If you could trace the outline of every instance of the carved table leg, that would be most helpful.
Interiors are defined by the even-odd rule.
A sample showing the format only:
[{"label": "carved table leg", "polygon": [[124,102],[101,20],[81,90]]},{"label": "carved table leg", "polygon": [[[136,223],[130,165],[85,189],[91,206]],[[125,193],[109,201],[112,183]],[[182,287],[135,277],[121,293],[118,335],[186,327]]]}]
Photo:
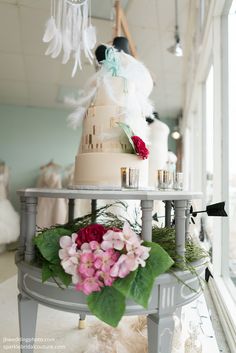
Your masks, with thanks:
[{"label": "carved table leg", "polygon": [[93,224],[94,223],[96,222],[96,215],[97,205],[97,201],[96,199],[92,199],[91,202],[91,212],[92,216],[91,220]]},{"label": "carved table leg", "polygon": [[190,213],[191,201],[189,200],[187,200],[186,209],[186,230],[185,239],[188,240],[186,239],[190,238],[190,219],[191,215]]},{"label": "carved table leg", "polygon": [[165,201],[165,227],[170,227],[171,225],[171,201]]},{"label": "carved table leg", "polygon": [[186,222],[186,214],[185,216],[186,208],[186,201],[184,200],[176,200],[175,202],[174,200],[175,210],[175,220],[176,240],[176,252],[180,257],[181,258],[176,260],[182,261],[184,260],[185,252],[185,242]]},{"label": "carved table leg", "polygon": [[175,287],[166,285],[160,287],[160,292],[158,308],[158,314],[149,314],[147,318],[148,340],[148,353],[171,353],[172,349],[172,341],[174,330],[174,316],[173,318],[175,307],[174,305],[175,301]]},{"label": "carved table leg", "polygon": [[26,209],[25,202],[26,204],[26,199],[25,197],[21,197],[20,200],[21,204],[20,215],[20,233],[18,250],[16,253],[15,259],[16,265],[19,261],[23,260],[25,251],[25,245],[26,227]]},{"label": "carved table leg", "polygon": [[141,200],[142,218],[142,239],[146,241],[152,241],[152,216],[153,204],[153,200]]},{"label": "carved table leg", "polygon": [[[20,336],[22,340],[21,345],[22,343],[21,353],[32,353],[34,352],[33,348],[35,335],[36,326],[37,314],[38,304],[37,302],[26,297],[22,296],[22,294],[18,294],[18,304],[19,320],[20,332]],[[30,347],[28,346],[32,346],[32,348]]]},{"label": "carved table leg", "polygon": [[36,224],[37,202],[37,198],[33,197],[27,197],[26,200],[25,206],[26,224],[25,235],[26,239],[25,260],[27,262],[31,262],[34,258],[35,249],[32,240],[36,232]]},{"label": "carved table leg", "polygon": [[69,199],[68,204],[68,222],[73,221],[74,217],[74,213],[75,201],[74,199]]}]

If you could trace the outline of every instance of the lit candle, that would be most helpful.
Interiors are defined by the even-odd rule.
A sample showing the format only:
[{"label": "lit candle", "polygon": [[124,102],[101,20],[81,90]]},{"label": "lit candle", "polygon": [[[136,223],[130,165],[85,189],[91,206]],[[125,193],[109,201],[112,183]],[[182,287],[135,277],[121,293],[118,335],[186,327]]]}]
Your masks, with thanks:
[{"label": "lit candle", "polygon": [[121,187],[122,187],[126,188],[127,186],[127,174],[128,176],[127,171],[127,167],[121,167]]}]

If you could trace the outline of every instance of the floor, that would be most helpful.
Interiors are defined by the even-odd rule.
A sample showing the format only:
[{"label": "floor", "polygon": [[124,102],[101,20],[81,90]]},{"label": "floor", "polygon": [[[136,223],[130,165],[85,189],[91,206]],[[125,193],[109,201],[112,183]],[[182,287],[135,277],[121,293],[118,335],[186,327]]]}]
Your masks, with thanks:
[{"label": "floor", "polygon": [[[205,291],[205,297],[210,317],[215,334],[220,352],[226,353],[230,353],[230,351],[227,344],[225,340],[224,334],[215,308],[209,291],[206,286]],[[17,273],[17,269],[15,265],[14,260],[15,251],[8,251],[1,254],[0,255],[0,283],[15,275]]]},{"label": "floor", "polygon": [[0,256],[0,283],[4,282],[4,281],[13,276],[17,273],[17,268],[14,261],[15,251],[6,251],[8,252],[1,253]]}]

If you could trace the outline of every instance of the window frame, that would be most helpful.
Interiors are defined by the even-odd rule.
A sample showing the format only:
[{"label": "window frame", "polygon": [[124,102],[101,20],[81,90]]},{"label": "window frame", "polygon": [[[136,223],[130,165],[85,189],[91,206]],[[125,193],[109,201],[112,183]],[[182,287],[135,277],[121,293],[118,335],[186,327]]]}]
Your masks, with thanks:
[{"label": "window frame", "polygon": [[[226,212],[229,204],[228,179],[229,175],[228,170],[229,165],[228,150],[229,146],[228,137],[229,122],[228,107],[229,90],[228,85],[228,18],[231,6],[234,0],[224,0],[220,2],[212,1],[202,39],[202,46],[201,55],[198,61],[190,98],[185,107],[186,119],[186,125],[189,129],[190,133],[189,141],[197,142],[195,146],[190,149],[191,159],[194,159],[196,153],[200,153],[201,165],[201,189],[204,195],[206,191],[206,158],[204,149],[206,141],[206,123],[205,118],[206,104],[204,96],[205,94],[205,87],[210,65],[213,64],[214,86],[214,158],[213,162],[214,168],[214,181],[213,190],[215,202],[225,200],[226,202]],[[229,276],[229,236],[225,236],[225,234],[229,235],[229,219],[216,217],[214,220],[213,230],[214,234],[213,245],[213,265],[211,268],[215,279],[209,281],[209,288],[218,311],[225,334],[232,353],[236,353],[236,288]],[[188,183],[195,190],[199,185],[199,181],[197,181],[194,174],[197,167],[191,163],[192,170],[183,170],[191,177]],[[202,127],[201,132],[201,137],[198,141],[194,135],[196,126]],[[194,113],[197,118],[202,114],[200,122],[196,123],[193,119]],[[199,168],[199,155],[196,161]]]}]

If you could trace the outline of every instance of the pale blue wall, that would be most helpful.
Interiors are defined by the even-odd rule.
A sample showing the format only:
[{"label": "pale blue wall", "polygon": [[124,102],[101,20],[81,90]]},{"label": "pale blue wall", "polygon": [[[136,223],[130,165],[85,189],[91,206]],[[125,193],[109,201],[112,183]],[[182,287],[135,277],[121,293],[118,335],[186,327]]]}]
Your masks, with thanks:
[{"label": "pale blue wall", "polygon": [[[74,162],[74,156],[76,155],[80,139],[80,131],[67,127],[66,118],[68,114],[66,110],[14,106],[0,105],[0,161],[4,160],[10,168],[11,175],[10,182],[10,199],[18,210],[19,208],[19,201],[16,192],[17,189],[27,187],[34,187],[38,176],[40,166],[46,164],[51,158],[55,162],[65,167]],[[171,118],[161,120],[169,125],[170,129],[176,124]],[[175,151],[175,141],[169,137],[169,150]]]},{"label": "pale blue wall", "polygon": [[10,168],[11,175],[10,182],[10,199],[16,208],[19,208],[18,198],[16,194],[16,189],[34,186],[39,173],[40,166],[47,163],[51,159],[64,167],[74,162],[74,156],[76,155],[80,138],[80,132],[67,127],[66,119],[68,112],[63,110],[40,108],[0,105],[0,160],[4,160]]}]

